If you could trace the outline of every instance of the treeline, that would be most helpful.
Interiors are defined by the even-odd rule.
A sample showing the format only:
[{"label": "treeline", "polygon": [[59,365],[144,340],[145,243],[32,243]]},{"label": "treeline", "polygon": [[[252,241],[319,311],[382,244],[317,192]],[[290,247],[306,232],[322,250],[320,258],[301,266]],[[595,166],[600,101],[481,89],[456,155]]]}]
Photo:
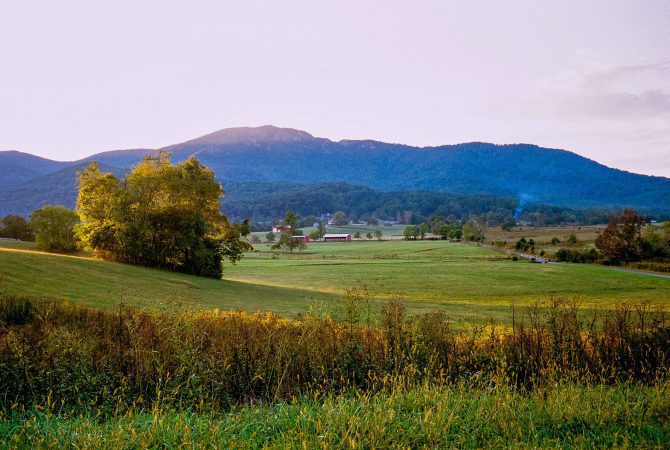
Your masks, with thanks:
[{"label": "treeline", "polygon": [[212,311],[150,312],[120,308],[116,311],[106,311],[53,301],[28,299],[4,295],[0,300],[0,412],[6,414],[18,405],[55,405],[59,408],[104,411],[111,414],[164,408],[225,410],[233,405],[259,401],[277,402],[303,395],[310,397],[355,390],[373,392],[395,384],[429,383],[491,388],[502,384],[528,391],[564,380],[586,384],[657,383],[667,382],[670,364],[670,322],[663,312],[650,310],[648,306],[624,306],[592,316],[581,312],[573,302],[554,297],[544,306],[514,311],[510,329],[484,325],[456,332],[442,311],[407,317],[402,301],[392,300],[383,305],[376,320],[369,312],[375,310],[364,288],[350,290],[342,302],[338,318],[316,313],[300,315],[296,320],[283,319],[271,313],[216,312]]},{"label": "treeline", "polygon": [[[670,221],[659,224],[651,224],[649,219],[638,214],[634,210],[626,209],[618,213],[611,215],[607,226],[600,232],[595,240],[595,248],[578,248],[576,234],[569,235],[566,243],[567,247],[558,248],[553,257],[560,262],[585,263],[601,262],[607,265],[618,265],[644,262],[645,265],[639,267],[651,270],[670,271]],[[527,240],[523,237],[517,241],[515,246],[516,250],[527,251],[534,254],[536,244],[533,239]],[[555,237],[551,241],[552,246],[560,243],[559,238]]]},{"label": "treeline", "polygon": [[[384,192],[366,187],[340,183],[327,183],[308,185],[260,182],[256,183],[225,183],[230,194],[222,199],[222,208],[235,220],[247,218],[256,223],[269,223],[283,215],[288,209],[302,217],[315,216],[334,211],[344,211],[351,220],[365,220],[371,217],[396,220],[405,224],[418,225],[429,220],[431,215],[443,216],[453,221],[465,221],[473,215],[480,216],[490,225],[495,225],[512,222],[519,203],[517,198],[482,195],[465,195],[442,192],[422,191]],[[570,223],[591,224],[608,222],[609,210],[576,209],[530,204],[523,209],[518,219],[538,226]]]}]

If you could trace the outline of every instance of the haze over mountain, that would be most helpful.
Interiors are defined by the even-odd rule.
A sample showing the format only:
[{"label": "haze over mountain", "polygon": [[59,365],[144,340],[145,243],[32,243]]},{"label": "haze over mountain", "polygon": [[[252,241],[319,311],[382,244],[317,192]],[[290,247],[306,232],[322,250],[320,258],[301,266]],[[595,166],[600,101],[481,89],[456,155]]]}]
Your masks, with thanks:
[{"label": "haze over mountain", "polygon": [[[345,140],[336,142],[295,129],[264,126],[255,128],[227,128],[192,140],[166,147],[176,161],[184,160],[193,155],[214,170],[219,180],[227,184],[243,182],[248,188],[253,183],[275,183],[272,189],[292,189],[298,184],[345,183],[387,192],[406,191],[433,191],[468,195],[477,194],[518,198],[519,202],[572,207],[620,208],[627,206],[650,212],[670,212],[670,179],[634,174],[611,168],[568,151],[543,148],[528,144],[498,145],[479,142],[424,148],[366,140]],[[154,150],[136,149],[100,153],[74,162],[53,161],[17,151],[0,152],[0,214],[14,213],[27,214],[43,204],[57,203],[72,207],[76,194],[75,173],[91,161],[98,161],[105,169],[120,175]],[[228,197],[243,198],[242,193],[228,189]]]}]

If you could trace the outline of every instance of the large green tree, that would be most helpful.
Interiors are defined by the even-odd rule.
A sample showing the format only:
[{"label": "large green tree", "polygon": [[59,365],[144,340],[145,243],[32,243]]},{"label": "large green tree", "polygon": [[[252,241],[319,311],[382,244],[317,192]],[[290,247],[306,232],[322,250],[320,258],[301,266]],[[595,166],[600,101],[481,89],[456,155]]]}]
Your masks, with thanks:
[{"label": "large green tree", "polygon": [[30,226],[34,230],[37,247],[41,249],[56,252],[70,252],[76,250],[77,246],[77,241],[74,230],[79,221],[77,213],[63,206],[46,205],[34,211],[30,217]]},{"label": "large green tree", "polygon": [[85,245],[100,256],[126,262],[216,278],[221,277],[223,260],[227,259],[232,263],[237,262],[245,251],[253,249],[243,238],[250,233],[249,223],[231,224],[220,210],[220,200],[224,193],[220,184],[216,182],[213,171],[203,165],[194,157],[173,165],[167,152],[159,152],[146,158],[131,170],[126,179],[119,179],[111,174],[101,172],[97,164],[93,163],[78,175],[79,191],[77,206],[82,222],[77,228],[77,234]]}]

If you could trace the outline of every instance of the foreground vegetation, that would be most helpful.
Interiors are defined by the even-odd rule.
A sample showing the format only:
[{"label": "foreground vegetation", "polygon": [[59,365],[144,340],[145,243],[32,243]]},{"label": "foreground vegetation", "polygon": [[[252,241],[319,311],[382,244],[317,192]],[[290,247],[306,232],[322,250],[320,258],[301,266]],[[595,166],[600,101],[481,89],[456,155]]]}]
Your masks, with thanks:
[{"label": "foreground vegetation", "polygon": [[572,302],[553,298],[546,313],[534,308],[517,312],[513,327],[506,329],[491,325],[453,332],[445,315],[435,312],[407,318],[401,302],[387,302],[376,319],[369,315],[363,291],[354,290],[343,300],[341,319],[312,312],[292,321],[271,314],[206,311],[151,312],[125,309],[105,311],[59,302],[4,295],[0,302],[0,438],[8,446],[31,447],[75,446],[128,447],[195,445],[271,447],[488,446],[601,446],[664,445],[670,438],[668,368],[670,364],[670,322],[664,313],[644,306],[620,308],[587,320],[580,318]]},{"label": "foreground vegetation", "polygon": [[375,395],[348,394],[317,399],[301,397],[285,403],[248,406],[224,413],[179,412],[164,410],[141,412],[101,419],[92,412],[81,416],[62,412],[58,408],[11,413],[0,420],[0,439],[7,446],[23,448],[144,448],[153,447],[176,448],[180,446],[220,448],[349,448],[492,447],[575,447],[596,448],[665,446],[670,438],[670,387],[666,384],[651,386],[588,386],[562,384],[531,393],[523,393],[507,388],[491,390],[441,386],[421,386],[391,390]]}]

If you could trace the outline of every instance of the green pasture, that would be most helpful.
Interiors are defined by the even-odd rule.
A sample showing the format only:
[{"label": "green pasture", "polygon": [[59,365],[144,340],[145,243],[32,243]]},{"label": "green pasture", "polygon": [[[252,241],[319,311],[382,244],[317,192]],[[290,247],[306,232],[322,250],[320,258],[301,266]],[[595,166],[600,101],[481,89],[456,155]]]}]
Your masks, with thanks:
[{"label": "green pasture", "polygon": [[524,260],[512,261],[509,255],[478,247],[445,241],[366,241],[342,243],[311,243],[302,254],[272,254],[266,244],[258,244],[256,253],[250,255],[236,266],[227,268],[225,279],[283,287],[302,288],[324,293],[340,293],[351,285],[368,284],[381,297],[402,297],[416,306],[423,305],[475,304],[482,307],[496,305],[509,306],[510,302],[526,304],[546,298],[550,294],[565,294],[579,298],[586,306],[603,307],[626,301],[649,301],[665,303],[670,301],[670,280],[616,271],[604,266],[569,264],[535,264]]},{"label": "green pasture", "polygon": [[[218,280],[186,275],[159,270],[81,257],[51,254],[31,251],[29,245],[6,244],[0,240],[0,290],[34,296],[64,299],[94,307],[115,308],[121,303],[132,306],[164,308],[185,307],[231,309],[239,309],[248,311],[269,310],[284,314],[293,314],[305,310],[308,306],[307,297],[311,294],[311,290],[289,289],[224,280]],[[16,247],[24,247],[23,251],[17,251]]]},{"label": "green pasture", "polygon": [[225,267],[223,280],[208,279],[82,257],[48,254],[34,251],[31,244],[0,240],[0,290],[36,296],[62,298],[96,307],[115,308],[120,303],[141,307],[174,307],[178,305],[189,307],[273,311],[291,316],[315,307],[327,311],[334,311],[346,289],[367,284],[375,299],[401,298],[406,300],[410,313],[440,309],[456,320],[479,321],[491,318],[503,320],[509,316],[510,304],[519,306],[545,301],[552,294],[566,295],[577,299],[588,309],[609,308],[618,303],[648,302],[668,306],[670,302],[670,280],[617,271],[603,266],[570,264],[540,264],[511,260],[509,256],[489,249],[444,241],[378,241],[374,240],[343,243],[310,243],[304,252],[291,254],[272,252],[267,244],[260,244],[237,265]]}]

